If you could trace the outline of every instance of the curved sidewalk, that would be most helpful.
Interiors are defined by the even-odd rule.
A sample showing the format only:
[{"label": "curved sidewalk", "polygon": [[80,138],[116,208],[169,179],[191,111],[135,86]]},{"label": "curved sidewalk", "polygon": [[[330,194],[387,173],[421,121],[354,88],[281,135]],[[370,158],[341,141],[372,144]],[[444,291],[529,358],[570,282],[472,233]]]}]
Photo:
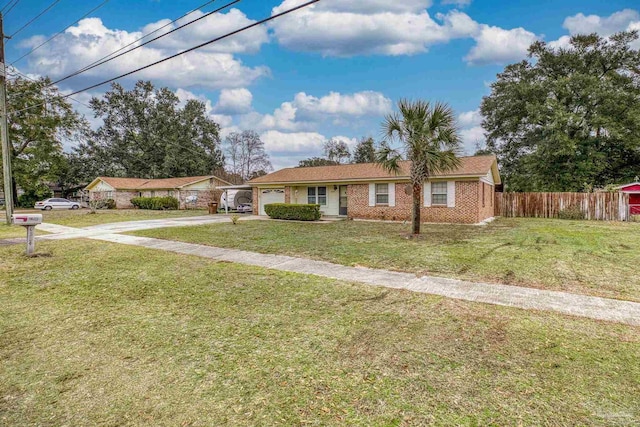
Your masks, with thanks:
[{"label": "curved sidewalk", "polygon": [[640,303],[554,291],[506,285],[483,283],[435,277],[418,277],[414,274],[359,267],[351,267],[327,262],[287,256],[266,254],[158,239],[116,234],[85,236],[92,239],[198,256],[216,260],[233,262],[284,271],[315,275],[334,279],[437,295],[464,300],[528,309],[553,311],[570,315],[640,326]]}]

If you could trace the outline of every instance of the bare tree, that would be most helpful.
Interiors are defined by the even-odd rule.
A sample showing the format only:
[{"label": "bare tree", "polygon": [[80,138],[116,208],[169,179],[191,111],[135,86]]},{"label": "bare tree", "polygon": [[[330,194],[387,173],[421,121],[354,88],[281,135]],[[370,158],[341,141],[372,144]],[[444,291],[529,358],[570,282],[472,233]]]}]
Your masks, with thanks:
[{"label": "bare tree", "polygon": [[330,139],[324,143],[324,153],[327,159],[339,163],[348,163],[350,159],[351,154],[347,145],[345,142],[333,139]]},{"label": "bare tree", "polygon": [[240,133],[234,132],[228,135],[225,140],[225,152],[229,168],[231,173],[239,175],[246,181],[261,173],[263,174],[273,169],[268,155],[265,150],[264,145],[259,136],[255,131],[247,130]]}]

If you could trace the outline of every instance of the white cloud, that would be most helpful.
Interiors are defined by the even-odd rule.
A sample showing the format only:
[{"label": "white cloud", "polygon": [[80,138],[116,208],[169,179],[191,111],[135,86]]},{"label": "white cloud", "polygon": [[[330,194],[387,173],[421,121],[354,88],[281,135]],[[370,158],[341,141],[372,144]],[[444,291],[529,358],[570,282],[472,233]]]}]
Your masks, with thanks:
[{"label": "white cloud", "polygon": [[[213,14],[160,39],[153,43],[157,48],[176,50],[184,49],[197,45],[255,22],[254,20],[248,19],[244,13],[237,9],[230,9],[228,13],[221,12]],[[261,46],[269,41],[266,26],[257,26],[233,36],[201,48],[205,51],[225,53],[254,53],[260,50]],[[175,28],[202,17],[205,13],[198,10],[155,33],[152,37],[166,33]],[[147,34],[171,22],[165,19],[145,26],[140,32]]]},{"label": "white cloud", "polygon": [[459,125],[463,127],[467,127],[481,124],[482,119],[482,115],[478,109],[470,111],[461,113],[458,117],[458,121]]},{"label": "white cloud", "polygon": [[533,33],[522,28],[518,28],[507,30],[497,27],[482,24],[478,34],[473,36],[477,44],[471,50],[465,58],[469,63],[478,65],[491,63],[500,64],[522,59],[526,56],[529,46],[539,38]]},{"label": "white cloud", "polygon": [[[327,0],[321,3],[299,10],[294,14],[280,18],[271,24],[275,37],[281,45],[292,50],[317,52],[329,56],[349,56],[359,54],[405,55],[427,52],[429,46],[438,43],[445,43],[455,36],[446,22],[442,25],[433,20],[425,9],[430,6],[430,2],[417,0],[402,2],[393,2],[378,0],[370,2]],[[302,3],[302,0],[285,0],[272,10],[272,15]]]},{"label": "white cloud", "polygon": [[563,27],[567,29],[571,35],[581,34],[597,33],[606,36],[621,31],[627,30],[634,23],[640,22],[640,12],[630,9],[624,9],[624,10],[616,12],[607,17],[601,17],[597,15],[590,15],[586,16],[581,13],[568,17],[564,20]]},{"label": "white cloud", "polygon": [[465,154],[472,155],[476,150],[478,145],[483,146],[485,142],[484,129],[480,126],[483,118],[479,110],[479,109],[474,110],[461,113],[458,117],[458,123],[461,128],[460,133]]},{"label": "white cloud", "polygon": [[[568,30],[570,35],[598,33],[598,34],[605,37],[623,31],[640,30],[640,12],[630,9],[626,9],[613,13],[605,18],[597,15],[585,15],[581,13],[568,17],[564,20],[563,27]],[[563,36],[558,39],[549,43],[550,46],[556,48],[569,48],[570,36]],[[640,39],[631,44],[632,48],[640,49]]]},{"label": "white cloud", "polygon": [[252,101],[253,97],[251,92],[245,88],[240,88],[236,89],[222,89],[220,94],[218,103],[214,106],[214,112],[222,114],[233,115],[245,113],[251,111]]},{"label": "white cloud", "polygon": [[[29,67],[31,72],[48,75],[55,79],[69,74],[86,65],[98,60],[116,50],[138,39],[143,33],[107,28],[99,18],[87,18],[70,28],[63,34],[50,42],[47,49],[40,49],[29,55]],[[222,88],[245,87],[260,77],[270,74],[267,67],[247,67],[231,53],[235,48],[224,46],[220,48],[223,52],[200,50],[188,53],[135,74],[132,79],[151,79],[165,85],[180,87],[187,87],[197,85],[215,89]],[[182,45],[174,40],[174,47],[168,42],[163,45],[153,43],[86,72],[76,78],[68,80],[63,85],[75,87],[86,84],[89,78],[92,82],[99,78],[112,77],[119,74],[159,60],[182,49]],[[22,43],[23,47],[30,48],[38,45],[36,36]]]},{"label": "white cloud", "polygon": [[[426,52],[431,45],[446,43],[455,38],[472,38],[477,42],[465,59],[473,64],[504,63],[523,58],[530,44],[538,38],[535,34],[522,28],[505,29],[476,22],[463,12],[452,10],[444,14],[437,14],[434,21],[427,11],[428,3],[419,1],[401,2],[374,2],[373,6],[366,2],[367,8],[356,6],[365,3],[333,0],[328,1],[297,11],[295,16],[281,18],[271,24],[276,39],[284,47],[299,51],[317,52],[327,56],[348,56],[368,54],[393,55],[410,55]],[[303,0],[285,0],[271,12],[276,13],[301,3]],[[460,6],[468,5],[470,0],[451,0],[445,3],[454,3]]]}]

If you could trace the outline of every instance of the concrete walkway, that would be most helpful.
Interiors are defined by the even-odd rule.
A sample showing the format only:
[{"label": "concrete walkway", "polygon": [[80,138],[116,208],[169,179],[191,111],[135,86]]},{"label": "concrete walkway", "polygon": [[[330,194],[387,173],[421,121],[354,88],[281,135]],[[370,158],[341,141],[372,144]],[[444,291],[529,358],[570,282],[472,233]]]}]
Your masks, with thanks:
[{"label": "concrete walkway", "polygon": [[[232,262],[284,271],[315,275],[328,278],[436,295],[464,300],[528,309],[553,311],[570,315],[640,326],[640,303],[561,292],[505,285],[475,282],[427,276],[419,277],[413,274],[360,267],[353,267],[296,257],[266,254],[158,239],[117,234],[124,232],[157,228],[206,224],[231,221],[228,216],[198,217],[122,222],[81,228],[75,228],[46,223],[37,227],[54,234],[38,236],[38,240],[58,240],[76,238],[85,238],[198,256],[215,260]],[[261,219],[254,216],[243,216],[242,220]]]},{"label": "concrete walkway", "polygon": [[527,309],[546,310],[577,316],[623,323],[640,326],[640,303],[529,288],[495,284],[469,282],[460,280],[432,277],[418,277],[410,273],[393,272],[386,270],[344,266],[327,262],[287,256],[266,254],[158,239],[116,234],[107,234],[90,237],[92,239],[149,248],[202,257],[222,261],[227,261],[277,270],[307,274],[353,282],[443,296],[458,299]]}]

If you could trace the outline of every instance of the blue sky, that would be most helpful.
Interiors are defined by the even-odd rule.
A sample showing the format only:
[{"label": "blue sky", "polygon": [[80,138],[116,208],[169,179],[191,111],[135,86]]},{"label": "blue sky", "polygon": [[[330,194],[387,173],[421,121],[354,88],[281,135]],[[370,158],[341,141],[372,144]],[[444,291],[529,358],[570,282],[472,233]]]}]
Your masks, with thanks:
[{"label": "blue sky", "polygon": [[[206,102],[213,118],[221,125],[223,134],[250,128],[260,132],[275,168],[296,165],[300,159],[321,154],[323,141],[334,136],[351,144],[363,136],[379,137],[381,121],[401,97],[448,102],[457,113],[466,152],[472,154],[475,144],[484,142],[477,108],[488,87],[506,64],[526,58],[526,48],[533,40],[543,40],[555,46],[567,45],[568,35],[593,31],[605,35],[621,30],[640,29],[640,9],[635,1],[561,1],[406,0],[399,2],[384,0],[353,1],[322,0],[315,5],[196,52],[190,53],[121,81],[128,87],[138,78],[151,80],[158,86],[169,86],[183,100],[196,97]],[[206,2],[200,1],[137,0],[110,0],[103,7],[43,47],[13,65],[19,72],[34,76],[63,77]],[[60,84],[60,89],[69,92],[133,69],[304,2],[300,0],[257,1],[244,0],[227,9],[123,57]],[[9,64],[104,1],[61,0],[46,14],[7,43],[6,56]],[[5,32],[10,35],[50,4],[50,0],[21,0],[5,19]],[[184,18],[188,21],[227,3],[219,0]],[[74,97],[85,102],[107,90],[107,86]],[[87,113],[87,107],[74,103],[80,113]]]}]

